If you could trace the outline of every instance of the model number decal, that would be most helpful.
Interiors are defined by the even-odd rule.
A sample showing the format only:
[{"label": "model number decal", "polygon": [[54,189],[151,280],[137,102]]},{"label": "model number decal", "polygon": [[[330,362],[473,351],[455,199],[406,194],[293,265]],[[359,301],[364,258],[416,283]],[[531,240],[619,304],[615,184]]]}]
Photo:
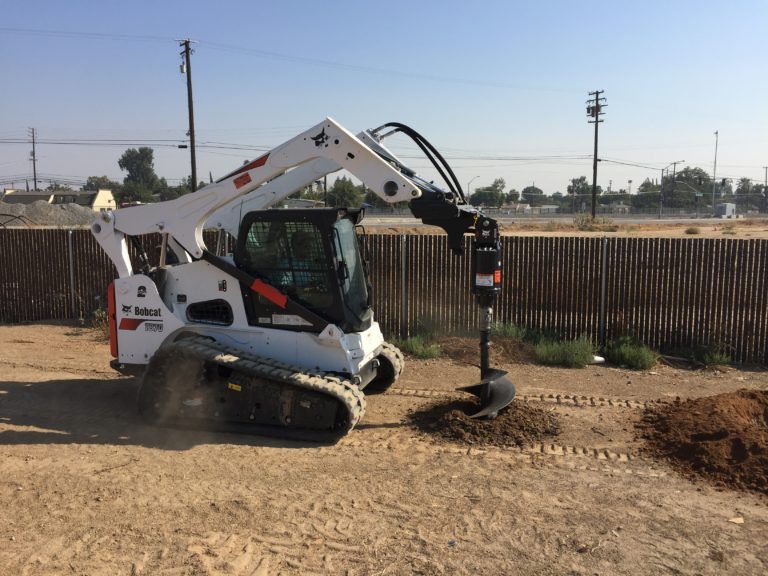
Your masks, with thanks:
[{"label": "model number decal", "polygon": [[144,322],[145,331],[150,332],[163,332],[163,323],[159,322]]}]

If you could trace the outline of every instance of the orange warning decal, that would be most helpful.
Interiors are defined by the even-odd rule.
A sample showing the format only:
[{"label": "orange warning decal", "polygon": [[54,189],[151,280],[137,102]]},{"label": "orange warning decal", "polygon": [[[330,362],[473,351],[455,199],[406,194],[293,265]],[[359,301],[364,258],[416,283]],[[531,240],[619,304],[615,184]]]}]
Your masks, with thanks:
[{"label": "orange warning decal", "polygon": [[240,176],[234,179],[234,186],[238,189],[244,186],[252,181],[250,174],[246,172]]}]

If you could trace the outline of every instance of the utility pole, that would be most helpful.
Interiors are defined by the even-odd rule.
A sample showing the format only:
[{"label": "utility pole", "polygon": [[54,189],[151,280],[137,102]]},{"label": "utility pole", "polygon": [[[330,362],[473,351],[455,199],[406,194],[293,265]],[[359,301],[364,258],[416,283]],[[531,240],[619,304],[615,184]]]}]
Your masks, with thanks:
[{"label": "utility pole", "polygon": [[717,157],[718,146],[719,136],[719,131],[716,130],[714,133],[716,141],[715,146],[714,164],[713,175],[712,200],[712,215],[714,218],[716,214],[715,205],[716,177]]},{"label": "utility pole", "polygon": [[[664,181],[664,172],[666,171],[668,176],[668,168],[673,165],[675,170],[678,163],[684,163],[686,160],[679,160],[681,161],[670,162],[666,167],[661,169],[661,178],[659,194],[659,219],[661,219],[663,215],[663,203]],[[674,191],[674,181],[675,177],[673,172],[673,193]]]},{"label": "utility pole", "polygon": [[685,161],[677,161],[672,163],[673,165],[672,187],[672,196],[674,200],[674,195],[676,188],[676,167],[677,163],[683,162]]},{"label": "utility pole", "polygon": [[588,94],[594,97],[587,101],[587,115],[595,120],[588,120],[588,123],[595,123],[594,142],[593,173],[592,196],[592,207],[591,209],[592,219],[596,218],[597,176],[598,148],[598,125],[604,121],[598,118],[603,115],[602,108],[606,106],[605,102],[605,98],[600,96],[605,91],[601,90],[597,90]]},{"label": "utility pole", "polygon": [[32,147],[31,158],[33,165],[33,175],[34,189],[36,192],[38,188],[37,184],[36,165],[36,128],[29,128],[29,132],[31,137],[32,143]]},{"label": "utility pole", "polygon": [[194,117],[192,89],[191,59],[190,58],[192,51],[190,45],[192,42],[189,38],[183,40],[179,40],[180,44],[184,49],[180,54],[183,59],[181,67],[181,72],[186,74],[188,103],[189,125],[188,136],[189,134],[191,164],[191,192],[195,192],[197,188],[196,157],[195,144]]}]

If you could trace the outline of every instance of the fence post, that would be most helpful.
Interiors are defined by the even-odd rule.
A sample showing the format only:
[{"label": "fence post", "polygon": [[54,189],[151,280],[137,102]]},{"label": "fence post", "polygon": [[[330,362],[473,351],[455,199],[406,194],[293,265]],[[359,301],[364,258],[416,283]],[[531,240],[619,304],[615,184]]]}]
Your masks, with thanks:
[{"label": "fence post", "polygon": [[74,257],[73,250],[73,231],[69,230],[67,235],[68,247],[69,272],[70,288],[71,313],[73,319],[77,319],[78,316],[77,311],[75,289]]},{"label": "fence post", "polygon": [[400,338],[404,339],[408,337],[408,309],[407,286],[407,235],[401,235],[400,247],[401,273],[401,305]]},{"label": "fence post", "polygon": [[599,341],[601,349],[604,352],[606,344],[606,309],[607,287],[607,254],[608,238],[604,236],[601,243],[601,262],[600,285],[599,329]]}]

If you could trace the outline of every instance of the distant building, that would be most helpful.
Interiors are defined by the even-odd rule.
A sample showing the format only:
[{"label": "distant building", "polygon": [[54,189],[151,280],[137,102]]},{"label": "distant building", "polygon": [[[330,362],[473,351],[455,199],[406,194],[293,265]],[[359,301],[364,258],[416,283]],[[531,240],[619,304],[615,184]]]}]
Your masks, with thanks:
[{"label": "distant building", "polygon": [[15,189],[5,189],[1,200],[6,203],[21,204],[29,204],[41,200],[50,203],[52,195],[50,192],[38,191],[30,191]]},{"label": "distant building", "polygon": [[715,205],[715,216],[721,218],[736,218],[736,203],[721,203]]},{"label": "distant building", "polygon": [[628,205],[621,202],[616,203],[611,203],[608,207],[611,213],[618,214],[629,214],[631,211],[631,206]]},{"label": "distant building", "polygon": [[50,204],[63,204],[74,203],[98,212],[102,209],[116,209],[116,203],[111,190],[107,190],[101,189],[97,191],[60,191],[56,192],[40,191],[32,191],[13,189],[6,189],[1,199],[3,202],[10,203],[30,204],[36,201],[42,200]]}]

